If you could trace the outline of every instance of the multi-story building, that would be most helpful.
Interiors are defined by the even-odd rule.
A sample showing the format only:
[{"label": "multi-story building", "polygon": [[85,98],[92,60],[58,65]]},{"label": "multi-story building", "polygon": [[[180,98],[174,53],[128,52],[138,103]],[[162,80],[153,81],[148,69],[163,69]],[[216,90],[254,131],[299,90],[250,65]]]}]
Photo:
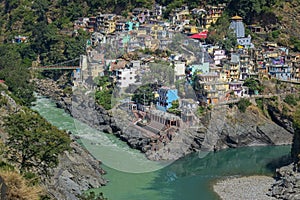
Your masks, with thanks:
[{"label": "multi-story building", "polygon": [[205,29],[207,29],[213,24],[217,22],[218,18],[220,18],[225,8],[225,5],[221,5],[221,4],[217,6],[212,6],[208,5],[205,9],[206,10],[206,14],[203,19],[204,20],[203,24]]},{"label": "multi-story building", "polygon": [[116,72],[116,76],[117,86],[121,88],[125,88],[129,86],[130,84],[134,84],[136,81],[136,76],[137,68],[129,67],[131,68],[126,68],[117,70]]},{"label": "multi-story building", "polygon": [[229,72],[228,70],[229,80],[231,81],[235,81],[239,80],[240,75],[240,71],[239,64],[238,62],[230,62],[229,65]]},{"label": "multi-story building", "polygon": [[228,82],[226,82],[222,80],[220,80],[220,74],[216,73],[205,73],[197,75],[199,79],[199,83],[201,86],[203,91],[196,91],[197,93],[198,100],[202,103],[209,105],[212,104],[212,105],[217,104],[224,100],[226,93],[228,89]]},{"label": "multi-story building", "polygon": [[177,89],[173,89],[166,87],[160,87],[157,92],[159,96],[157,100],[156,108],[159,110],[164,111],[168,111],[166,110],[172,106],[172,102],[179,99],[178,94],[178,93]]},{"label": "multi-story building", "polygon": [[219,65],[221,64],[221,60],[224,59],[228,58],[227,57],[225,54],[225,50],[220,49],[216,49],[215,51],[214,49],[213,57],[214,63],[215,65]]},{"label": "multi-story building", "polygon": [[109,34],[113,33],[116,29],[116,15],[114,14],[103,14],[99,13],[96,18],[97,31],[103,34]]},{"label": "multi-story building", "polygon": [[275,78],[283,80],[289,80],[291,79],[291,75],[292,67],[286,64],[280,65],[282,64],[270,64],[268,67],[268,72],[271,78]]}]

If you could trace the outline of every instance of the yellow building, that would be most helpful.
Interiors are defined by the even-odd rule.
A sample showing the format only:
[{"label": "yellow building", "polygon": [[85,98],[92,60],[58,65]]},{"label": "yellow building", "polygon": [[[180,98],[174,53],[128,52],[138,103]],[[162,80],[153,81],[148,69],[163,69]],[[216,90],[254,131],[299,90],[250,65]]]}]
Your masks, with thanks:
[{"label": "yellow building", "polygon": [[116,22],[114,21],[106,21],[105,23],[104,21],[104,26],[105,34],[110,34],[114,32],[115,32],[116,28]]},{"label": "yellow building", "polygon": [[199,31],[197,26],[185,25],[184,28],[184,33],[189,34],[195,34],[199,32]]},{"label": "yellow building", "polygon": [[206,9],[207,13],[204,18],[204,22],[205,22],[204,28],[207,29],[213,24],[217,22],[218,18],[220,18],[223,12],[225,7],[223,6],[225,5],[215,6],[210,6],[208,5]]},{"label": "yellow building", "polygon": [[234,62],[231,62],[230,64],[229,75],[230,81],[239,80],[240,72],[239,68],[239,64]]},{"label": "yellow building", "polygon": [[105,34],[110,34],[114,32],[115,32],[116,28],[116,22],[117,18],[115,14],[100,14],[102,13],[98,14],[96,18],[97,28],[100,33]]},{"label": "yellow building", "polygon": [[162,31],[164,28],[162,26],[155,24],[157,25],[153,25],[151,28],[151,36],[155,39],[157,39],[158,35],[158,31]]}]

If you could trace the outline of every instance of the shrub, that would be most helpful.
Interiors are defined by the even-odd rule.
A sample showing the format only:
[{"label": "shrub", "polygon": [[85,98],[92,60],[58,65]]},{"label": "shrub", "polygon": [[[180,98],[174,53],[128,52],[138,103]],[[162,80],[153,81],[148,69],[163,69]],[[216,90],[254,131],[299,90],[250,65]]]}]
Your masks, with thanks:
[{"label": "shrub", "polygon": [[206,107],[200,106],[198,107],[196,112],[197,116],[199,116],[203,115],[206,109],[204,108]]},{"label": "shrub", "polygon": [[290,105],[295,105],[293,106],[297,105],[297,100],[295,96],[291,94],[289,94],[285,97],[284,102]]},{"label": "shrub", "polygon": [[263,99],[261,98],[259,98],[255,100],[258,108],[262,110],[264,110]]},{"label": "shrub", "polygon": [[41,187],[39,186],[29,186],[29,184],[27,180],[18,173],[13,171],[0,171],[0,175],[3,179],[8,189],[6,193],[6,199],[9,200],[21,199],[24,200],[36,200],[40,199],[40,195],[42,195],[43,191]]},{"label": "shrub", "polygon": [[237,104],[238,109],[242,112],[245,112],[247,108],[247,107],[251,105],[251,103],[248,99],[242,98]]}]

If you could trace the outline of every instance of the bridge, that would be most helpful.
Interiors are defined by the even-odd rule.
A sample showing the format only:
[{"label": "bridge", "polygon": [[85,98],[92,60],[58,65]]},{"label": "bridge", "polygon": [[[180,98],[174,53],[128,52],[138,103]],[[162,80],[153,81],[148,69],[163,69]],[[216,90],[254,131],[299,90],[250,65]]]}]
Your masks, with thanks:
[{"label": "bridge", "polygon": [[[82,61],[82,56],[79,57],[81,58],[78,58],[71,60],[55,64],[52,65],[40,66],[36,64],[32,64],[34,65],[30,68],[32,69],[37,70],[72,70],[81,69]],[[75,61],[77,61],[80,60],[79,65],[73,65],[69,65],[69,63],[73,63],[74,64]]]}]

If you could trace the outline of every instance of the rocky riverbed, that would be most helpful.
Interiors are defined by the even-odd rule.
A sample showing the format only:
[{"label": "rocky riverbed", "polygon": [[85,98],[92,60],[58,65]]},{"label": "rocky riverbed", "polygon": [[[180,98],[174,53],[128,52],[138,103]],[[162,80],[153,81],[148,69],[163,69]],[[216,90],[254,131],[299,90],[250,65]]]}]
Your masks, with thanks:
[{"label": "rocky riverbed", "polygon": [[133,148],[141,150],[150,160],[175,160],[193,151],[208,151],[246,146],[291,144],[293,135],[289,126],[284,128],[262,114],[256,106],[250,106],[245,113],[239,111],[236,107],[230,108],[227,106],[216,107],[207,113],[204,120],[200,120],[196,126],[183,128],[173,133],[172,140],[166,142],[163,137],[154,139],[144,134],[142,130],[132,124],[132,120],[133,116],[121,109],[114,109],[107,111],[95,103],[93,93],[87,89],[79,90],[73,90],[73,93],[66,94],[64,91],[64,86],[57,84],[55,81],[49,79],[35,80],[37,87],[37,92],[43,95],[54,99],[59,107],[64,109],[74,117],[101,131],[114,134]]},{"label": "rocky riverbed", "polygon": [[265,176],[251,176],[247,177],[239,177],[218,181],[213,187],[214,191],[219,195],[222,200],[273,200],[276,199],[267,195],[269,188],[270,188],[274,181],[275,180],[271,177]]},{"label": "rocky riverbed", "polygon": [[273,184],[268,194],[273,197],[277,199],[300,200],[300,172],[296,169],[294,164],[291,164],[280,168],[276,170],[276,180]]},{"label": "rocky riverbed", "polygon": [[300,172],[296,170],[294,163],[286,166],[276,169],[276,173],[275,178],[270,177],[266,176],[258,176],[240,177],[230,178],[223,180],[221,180],[214,184],[213,187],[214,191],[219,195],[222,200],[241,200],[239,199],[247,200],[251,200],[255,199],[260,200],[272,200],[277,199],[296,200],[300,200]]}]

